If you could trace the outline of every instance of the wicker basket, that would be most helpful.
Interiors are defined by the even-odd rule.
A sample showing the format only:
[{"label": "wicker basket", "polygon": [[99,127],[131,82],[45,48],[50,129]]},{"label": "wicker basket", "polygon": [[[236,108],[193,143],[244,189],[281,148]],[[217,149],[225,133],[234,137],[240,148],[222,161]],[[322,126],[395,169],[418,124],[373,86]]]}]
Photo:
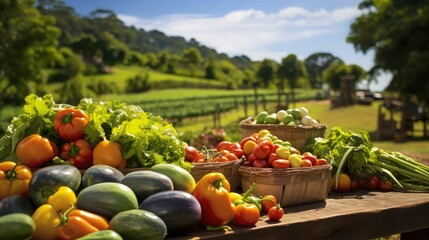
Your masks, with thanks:
[{"label": "wicker basket", "polygon": [[242,138],[248,137],[257,132],[264,129],[269,130],[271,134],[276,135],[279,139],[290,142],[292,146],[301,151],[310,139],[317,137],[324,137],[327,126],[322,124],[317,127],[309,126],[288,126],[276,124],[255,124],[253,117],[250,117],[241,121],[239,124],[242,130]]},{"label": "wicker basket", "polygon": [[318,201],[324,201],[328,195],[329,189],[329,182],[331,177],[332,165],[323,165],[323,166],[292,168],[283,169],[267,168],[241,167],[239,169],[243,191],[250,188],[252,183],[256,183],[256,189],[252,192],[256,195],[273,195],[281,205],[283,207]]},{"label": "wicker basket", "polygon": [[234,191],[240,183],[240,174],[237,172],[243,161],[243,159],[233,161],[225,162],[218,162],[202,163],[194,164],[191,170],[191,174],[197,182],[199,180],[205,175],[212,172],[219,172],[223,174],[226,178],[230,184],[230,191]]}]

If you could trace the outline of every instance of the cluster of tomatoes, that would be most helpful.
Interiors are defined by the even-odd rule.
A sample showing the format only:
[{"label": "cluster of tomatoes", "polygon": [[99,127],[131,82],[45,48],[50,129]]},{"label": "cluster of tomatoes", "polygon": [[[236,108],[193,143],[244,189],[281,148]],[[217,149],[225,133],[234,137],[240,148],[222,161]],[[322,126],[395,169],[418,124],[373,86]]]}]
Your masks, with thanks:
[{"label": "cluster of tomatoes", "polygon": [[200,151],[193,146],[185,145],[185,161],[196,163],[219,162],[225,162],[234,161],[240,159],[245,155],[239,143],[235,142],[225,141],[221,141],[215,149],[208,149],[204,148]]},{"label": "cluster of tomatoes", "polygon": [[328,164],[328,161],[324,159],[319,159],[310,152],[306,152],[302,154],[287,141],[280,140],[275,136],[271,134],[268,130],[262,130],[254,134],[241,140],[240,144],[246,157],[246,161],[242,164],[245,166],[263,168],[273,168],[308,167]]},{"label": "cluster of tomatoes", "polygon": [[34,134],[27,136],[17,144],[16,155],[20,163],[32,168],[38,168],[53,162],[55,164],[70,164],[75,166],[79,169],[86,169],[93,165],[99,164],[103,164],[118,168],[125,168],[128,162],[122,156],[122,148],[120,144],[106,140],[100,142],[94,148],[89,142],[84,139],[85,135],[84,130],[89,122],[89,117],[84,111],[72,108],[66,108],[58,111],[55,116],[53,127],[58,135],[64,142],[59,151],[58,144],[47,138],[39,134]]},{"label": "cluster of tomatoes", "polygon": [[374,175],[365,178],[363,177],[358,177],[352,176],[346,173],[341,173],[338,177],[338,183],[336,186],[335,179],[332,183],[332,188],[339,192],[347,192],[359,189],[377,190],[384,191],[391,191],[393,188],[393,184],[391,181],[382,179]]}]

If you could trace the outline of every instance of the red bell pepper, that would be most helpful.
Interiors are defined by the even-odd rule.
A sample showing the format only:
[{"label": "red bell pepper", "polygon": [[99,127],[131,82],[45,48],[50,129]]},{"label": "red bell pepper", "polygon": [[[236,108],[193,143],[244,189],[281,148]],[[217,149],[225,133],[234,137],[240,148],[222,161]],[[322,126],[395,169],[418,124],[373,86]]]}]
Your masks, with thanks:
[{"label": "red bell pepper", "polygon": [[70,108],[64,108],[66,109],[59,110],[56,114],[53,125],[55,130],[61,138],[67,141],[73,141],[84,138],[84,129],[89,122],[89,118],[87,114],[83,111],[78,109]]},{"label": "red bell pepper", "polygon": [[71,164],[75,166],[79,169],[85,169],[90,167],[93,163],[93,151],[92,147],[89,142],[83,139],[79,139],[79,140],[69,143],[67,143],[62,146],[61,155],[62,159],[63,159],[67,161]]}]

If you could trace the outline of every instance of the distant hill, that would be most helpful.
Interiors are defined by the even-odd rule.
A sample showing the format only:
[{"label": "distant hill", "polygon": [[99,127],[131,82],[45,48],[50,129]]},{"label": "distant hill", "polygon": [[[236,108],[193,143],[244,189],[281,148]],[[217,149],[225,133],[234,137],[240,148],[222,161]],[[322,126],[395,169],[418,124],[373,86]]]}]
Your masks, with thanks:
[{"label": "distant hill", "polygon": [[125,26],[113,11],[102,9],[96,9],[88,16],[79,16],[72,7],[66,5],[60,1],[45,1],[39,1],[38,9],[42,14],[56,17],[56,25],[62,32],[59,41],[60,46],[70,46],[76,39],[88,36],[92,36],[97,39],[103,32],[107,31],[112,34],[115,38],[125,45],[131,50],[146,53],[150,52],[157,53],[164,51],[168,51],[172,54],[181,54],[185,50],[194,47],[198,49],[203,57],[215,56],[217,60],[228,60],[234,64],[237,68],[249,68],[253,61],[245,55],[231,57],[223,53],[219,53],[214,49],[201,44],[195,39],[187,40],[180,36],[168,36],[162,32],[157,30],[146,31],[145,29],[138,29],[132,26]]}]

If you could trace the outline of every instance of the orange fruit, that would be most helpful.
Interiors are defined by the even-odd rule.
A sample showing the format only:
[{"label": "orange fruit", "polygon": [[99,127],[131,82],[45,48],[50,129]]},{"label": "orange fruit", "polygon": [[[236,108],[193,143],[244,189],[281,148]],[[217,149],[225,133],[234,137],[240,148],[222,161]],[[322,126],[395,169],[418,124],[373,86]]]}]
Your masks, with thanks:
[{"label": "orange fruit", "polygon": [[351,179],[347,174],[343,173],[341,173],[340,175],[339,173],[338,182],[337,191],[342,192],[346,192],[350,191],[351,185]]}]

